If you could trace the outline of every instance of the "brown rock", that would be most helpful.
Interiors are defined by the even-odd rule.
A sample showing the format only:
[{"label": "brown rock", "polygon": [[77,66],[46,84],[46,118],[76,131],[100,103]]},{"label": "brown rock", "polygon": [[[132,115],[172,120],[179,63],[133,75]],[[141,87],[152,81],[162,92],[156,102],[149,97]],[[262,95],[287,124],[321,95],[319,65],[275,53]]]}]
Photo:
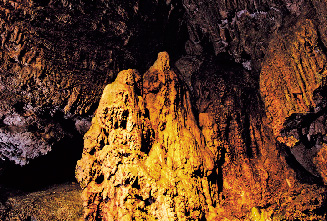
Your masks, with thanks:
[{"label": "brown rock", "polygon": [[318,151],[317,155],[314,159],[314,162],[317,167],[318,172],[319,172],[323,179],[326,185],[327,181],[327,166],[326,155],[327,151],[326,144],[323,144],[323,147]]},{"label": "brown rock", "polygon": [[[326,47],[326,3],[322,1],[301,0],[239,1],[204,1],[194,0],[172,1],[160,0],[138,1],[72,1],[62,0],[40,1],[7,1],[0,1],[0,158],[24,165],[31,160],[49,152],[57,141],[74,136],[76,140],[86,131],[84,153],[76,168],[76,176],[84,190],[85,217],[89,219],[122,220],[126,219],[195,220],[297,219],[306,220],[325,220],[326,188],[322,181],[326,182],[325,147],[327,142],[326,111],[327,106],[325,78]],[[181,76],[172,68],[167,53],[160,53],[157,62],[143,75],[134,70],[121,71],[115,82],[116,73],[128,67],[146,69],[159,49],[170,50]],[[98,105],[91,129],[89,119]],[[63,155],[68,157],[66,147],[62,145]]]},{"label": "brown rock", "polygon": [[286,144],[298,162],[308,171],[315,176],[322,177],[325,181],[326,173],[323,165],[324,161],[322,155],[324,148],[325,142],[323,138],[326,134],[325,117],[324,108],[326,103],[324,95],[325,82],[327,71],[325,66],[326,58],[325,52],[320,43],[321,39],[318,35],[315,23],[309,19],[300,19],[291,30],[281,37],[277,36],[271,42],[266,59],[260,77],[260,89],[263,98],[268,119],[268,123],[273,130],[274,135],[280,143]]},{"label": "brown rock", "polygon": [[[46,154],[63,138],[71,137],[82,131],[79,127],[70,126],[82,121],[89,121],[99,101],[104,87],[115,79],[115,73],[127,66],[141,66],[149,60],[139,54],[148,47],[155,52],[163,40],[154,36],[165,31],[161,27],[168,22],[169,18],[168,14],[180,9],[173,9],[172,3],[163,4],[156,1],[150,1],[145,4],[138,1],[128,4],[107,1],[87,2],[59,0],[47,1],[10,1],[0,1],[0,75],[0,159],[13,161],[17,164],[24,165],[33,159]],[[148,44],[143,43],[144,39],[151,36],[155,40]],[[9,124],[2,119],[15,118],[19,120]]]},{"label": "brown rock", "polygon": [[321,85],[327,73],[325,67],[326,57],[322,49],[318,43],[318,38],[316,28],[312,20],[305,19],[299,20],[293,29],[285,35],[280,37],[276,35],[269,48],[269,53],[263,66],[260,78],[260,89],[265,105],[268,117],[275,136],[278,137],[286,118],[290,117],[294,113],[306,113],[316,105],[313,99],[313,93]]},{"label": "brown rock", "polygon": [[0,202],[0,216],[1,220],[7,221],[12,220],[55,220],[82,220],[83,211],[83,207],[81,197],[81,190],[77,183],[66,183],[64,184],[58,185],[50,187],[41,191],[34,192],[30,193],[22,193],[11,196],[7,199],[5,204],[3,208]]}]

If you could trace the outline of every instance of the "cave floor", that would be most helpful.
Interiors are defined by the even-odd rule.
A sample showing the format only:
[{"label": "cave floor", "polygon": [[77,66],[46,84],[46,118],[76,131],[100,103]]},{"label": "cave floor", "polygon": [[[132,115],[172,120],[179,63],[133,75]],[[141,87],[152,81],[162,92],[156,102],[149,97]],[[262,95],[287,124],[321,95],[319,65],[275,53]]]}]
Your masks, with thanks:
[{"label": "cave floor", "polygon": [[31,220],[35,221],[38,220],[83,220],[83,210],[81,196],[82,191],[80,187],[77,183],[71,182],[48,187],[41,191],[28,193],[18,190],[5,188],[7,187],[0,186],[0,220],[20,220],[24,221]]}]

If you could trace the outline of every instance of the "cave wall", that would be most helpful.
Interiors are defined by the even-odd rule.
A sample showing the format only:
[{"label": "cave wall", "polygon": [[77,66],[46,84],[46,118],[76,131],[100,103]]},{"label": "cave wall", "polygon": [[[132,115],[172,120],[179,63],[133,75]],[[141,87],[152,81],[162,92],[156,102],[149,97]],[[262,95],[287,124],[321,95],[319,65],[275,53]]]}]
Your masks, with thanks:
[{"label": "cave wall", "polygon": [[[322,1],[298,0],[266,1],[247,0],[235,1],[200,1],[196,0],[170,1],[128,1],[82,0],[18,1],[2,0],[0,4],[1,31],[0,60],[0,155],[2,165],[10,161],[22,166],[53,151],[58,145],[68,148],[73,139],[81,140],[85,133],[82,159],[77,163],[76,176],[83,189],[83,199],[85,203],[85,218],[92,220],[101,218],[111,220],[139,218],[146,219],[216,220],[225,219],[233,220],[278,218],[283,219],[324,219],[326,171],[325,155],[326,149],[326,87],[325,83],[326,37],[326,3]],[[155,58],[160,50],[170,53],[160,53],[156,62]],[[77,152],[82,151],[82,146],[76,145]],[[56,148],[64,154],[66,148]],[[0,172],[6,168],[0,164]]]},{"label": "cave wall", "polygon": [[[145,56],[139,59],[144,50],[148,51],[150,55],[156,54],[166,40],[165,27],[170,21],[169,15],[180,9],[172,3],[168,3],[152,1],[127,3],[119,1],[115,2],[99,1],[1,1],[1,88],[1,101],[0,155],[2,160],[9,160],[21,165],[25,165],[32,159],[48,153],[57,142],[66,137],[77,133],[84,134],[90,126],[90,121],[105,86],[114,80],[118,71],[126,67],[140,67],[153,58]],[[155,39],[149,43],[142,39]],[[170,38],[178,35],[178,33],[172,33]]]}]

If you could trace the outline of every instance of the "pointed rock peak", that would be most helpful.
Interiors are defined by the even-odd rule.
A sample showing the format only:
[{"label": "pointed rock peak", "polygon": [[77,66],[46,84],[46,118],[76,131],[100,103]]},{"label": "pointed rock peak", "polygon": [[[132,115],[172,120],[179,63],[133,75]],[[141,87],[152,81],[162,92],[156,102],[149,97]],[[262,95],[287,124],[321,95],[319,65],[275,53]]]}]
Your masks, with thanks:
[{"label": "pointed rock peak", "polygon": [[168,76],[168,71],[170,71],[169,58],[169,56],[167,52],[160,52],[156,61],[155,62],[144,75],[143,78],[143,90],[145,94],[149,93],[150,92],[158,92],[162,86],[166,84],[166,79]]},{"label": "pointed rock peak", "polygon": [[159,54],[158,52],[158,57],[156,61],[152,67],[149,69],[151,70],[155,69],[161,72],[164,72],[170,70],[169,60],[169,56],[167,52],[160,52]]},{"label": "pointed rock peak", "polygon": [[141,77],[137,70],[131,69],[127,69],[129,70],[124,70],[118,73],[116,80],[116,81],[120,83],[129,85],[133,85],[141,79]]}]

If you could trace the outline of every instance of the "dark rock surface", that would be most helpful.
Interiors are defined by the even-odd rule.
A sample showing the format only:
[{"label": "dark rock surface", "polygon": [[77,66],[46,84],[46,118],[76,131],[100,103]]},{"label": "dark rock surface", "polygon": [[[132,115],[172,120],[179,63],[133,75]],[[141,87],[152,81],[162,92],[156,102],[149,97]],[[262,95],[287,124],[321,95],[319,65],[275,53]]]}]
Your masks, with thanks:
[{"label": "dark rock surface", "polygon": [[[169,42],[169,47],[176,48],[179,42],[178,31],[169,23],[179,21],[175,14],[182,9],[176,4],[156,1],[140,2],[136,1],[132,3],[118,1],[112,2],[100,1],[0,1],[1,35],[1,73],[0,84],[1,96],[0,117],[1,121],[0,134],[0,156],[2,160],[9,160],[24,166],[29,160],[48,153],[56,142],[77,132],[84,134],[90,126],[90,118],[96,107],[103,89],[106,84],[113,81],[118,71],[126,67],[140,67],[152,60],[142,54],[145,49],[151,55],[155,55],[159,49]],[[148,42],[144,39],[154,39]],[[169,41],[174,38],[174,42]]]}]

